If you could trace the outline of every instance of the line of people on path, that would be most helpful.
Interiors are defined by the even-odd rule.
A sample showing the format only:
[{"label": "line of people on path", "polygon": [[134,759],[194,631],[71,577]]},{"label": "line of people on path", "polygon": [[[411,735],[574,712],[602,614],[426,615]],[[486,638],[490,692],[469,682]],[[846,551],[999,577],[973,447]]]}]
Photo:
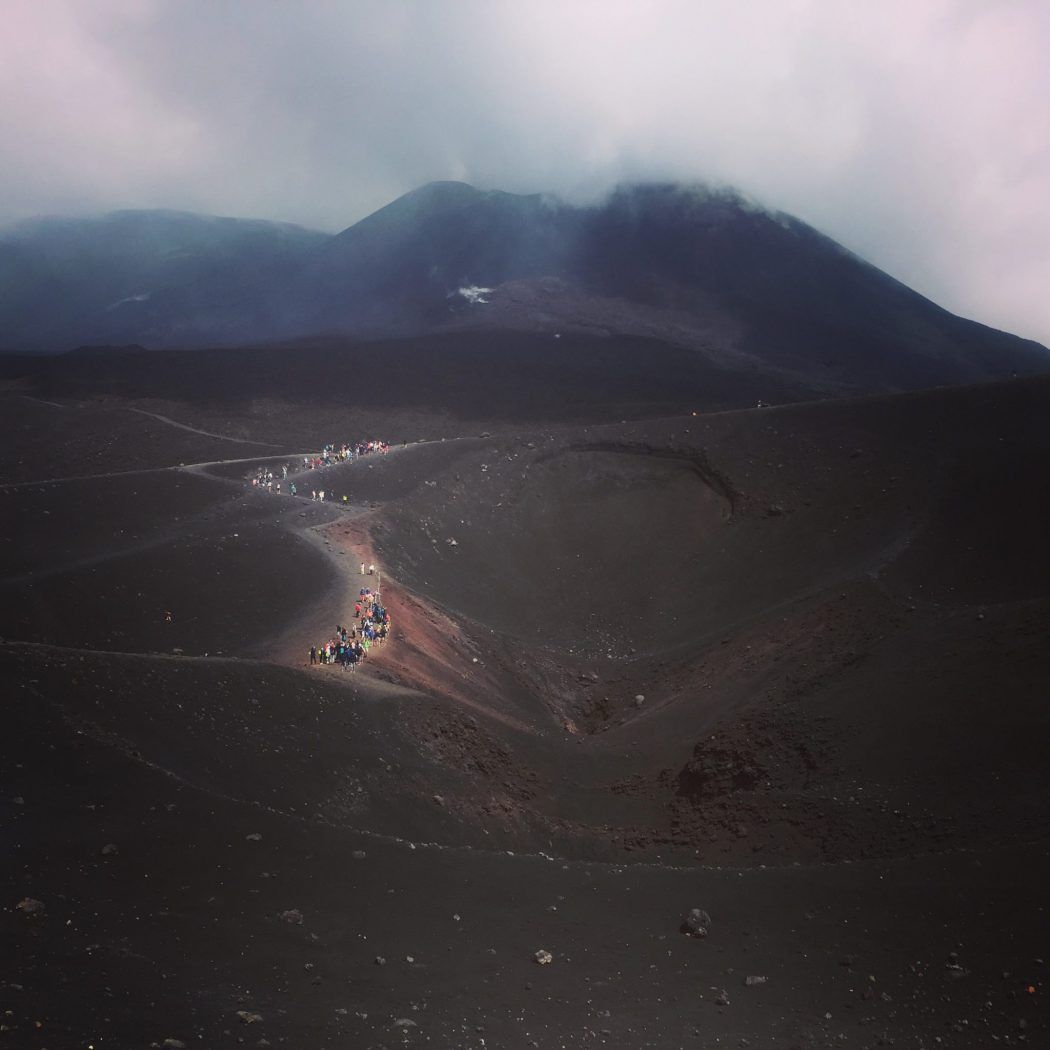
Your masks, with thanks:
[{"label": "line of people on path", "polygon": [[[384,441],[374,440],[340,445],[326,444],[320,454],[302,457],[302,471],[319,469],[343,462],[348,462],[365,455],[377,453],[383,454],[389,451],[389,444]],[[295,481],[287,482],[290,470],[287,463],[275,470],[268,465],[258,467],[250,479],[250,486],[279,496],[282,492],[282,483],[287,483],[287,493],[294,497],[299,494]],[[322,489],[314,489],[309,492],[310,500],[323,502],[334,494]],[[350,498],[344,494],[341,499],[343,504],[348,504]]]},{"label": "line of people on path", "polygon": [[382,605],[379,594],[368,588],[361,588],[355,605],[353,626],[338,625],[334,636],[326,642],[318,646],[311,646],[309,652],[310,665],[339,664],[345,670],[356,671],[359,663],[365,659],[374,645],[382,645],[392,630],[389,611]]},{"label": "line of people on path", "polygon": [[350,461],[371,453],[385,453],[389,451],[389,444],[384,441],[375,440],[355,443],[344,443],[338,446],[334,444],[326,444],[320,453],[314,456],[303,456],[303,470],[317,469],[338,463]]}]

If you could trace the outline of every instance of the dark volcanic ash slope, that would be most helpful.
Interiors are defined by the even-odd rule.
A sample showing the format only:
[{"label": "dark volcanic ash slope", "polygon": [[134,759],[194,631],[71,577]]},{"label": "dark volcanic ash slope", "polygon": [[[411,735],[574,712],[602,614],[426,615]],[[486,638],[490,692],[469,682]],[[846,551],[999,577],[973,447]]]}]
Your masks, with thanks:
[{"label": "dark volcanic ash slope", "polygon": [[[1046,1042],[1045,884],[1050,601],[1048,549],[1029,519],[1050,464],[1048,382],[1024,381],[959,390],[598,425],[581,422],[419,444],[322,475],[355,497],[351,511],[244,492],[245,462],[166,469],[207,437],[174,427],[120,432],[140,473],[5,488],[15,529],[6,533],[4,615],[0,814],[5,822],[3,1036],[12,1046],[265,1045],[619,1046],[964,1047]],[[340,622],[351,556],[375,548],[395,619],[395,637],[358,675],[213,654],[264,649],[312,618]],[[30,634],[19,633],[28,573],[68,582],[51,593]],[[97,428],[99,409],[26,404],[29,411],[1,417],[14,434],[68,411]],[[158,581],[183,588],[198,604],[171,624],[152,614]],[[706,938],[683,937],[681,921],[694,906],[711,914]],[[72,577],[81,561],[100,569],[94,589]],[[37,439],[32,464],[60,474]],[[207,408],[214,431],[225,409]]]},{"label": "dark volcanic ash slope", "polygon": [[[531,440],[464,443],[446,468],[377,512],[370,533],[391,575],[457,618],[482,666],[463,666],[465,682],[476,679],[480,698],[533,697],[508,708],[589,735],[572,770],[582,793],[532,805],[586,838],[598,829],[636,847],[655,842],[733,861],[889,855],[1038,833],[1039,802],[1023,784],[1043,778],[1037,757],[1048,733],[1037,684],[1048,669],[1038,637],[1047,624],[1048,553],[1027,519],[1028,496],[1044,491],[1050,455],[1045,382],[843,404],[814,405],[532,435]],[[1008,681],[1011,717],[1004,720],[1001,690]]]}]

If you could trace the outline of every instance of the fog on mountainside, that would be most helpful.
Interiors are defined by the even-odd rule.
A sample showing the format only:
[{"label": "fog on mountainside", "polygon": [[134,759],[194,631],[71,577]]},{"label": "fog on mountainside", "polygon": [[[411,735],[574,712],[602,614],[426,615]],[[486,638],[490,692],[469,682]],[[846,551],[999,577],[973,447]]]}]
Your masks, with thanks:
[{"label": "fog on mountainside", "polygon": [[622,186],[599,206],[575,207],[541,195],[521,196],[449,182],[424,185],[333,237],[282,224],[157,212],[119,212],[97,220],[44,220],[23,224],[0,237],[0,346],[9,350],[62,351],[81,344],[138,343],[152,348],[247,344],[332,333],[370,338],[471,328],[645,336],[702,353],[722,368],[761,367],[832,392],[912,388],[1044,371],[1050,364],[1046,348],[953,316],[792,217],[759,209],[731,191],[653,184]]}]

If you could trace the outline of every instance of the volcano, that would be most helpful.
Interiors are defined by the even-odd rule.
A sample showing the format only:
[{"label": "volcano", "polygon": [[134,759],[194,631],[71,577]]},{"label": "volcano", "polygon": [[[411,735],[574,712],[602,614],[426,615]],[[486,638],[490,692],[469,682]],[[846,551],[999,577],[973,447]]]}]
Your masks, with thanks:
[{"label": "volcano", "polygon": [[543,195],[521,196],[449,182],[425,185],[332,237],[285,225],[165,213],[118,213],[101,220],[39,222],[10,231],[0,240],[0,277],[6,292],[0,318],[0,344],[14,350],[61,350],[85,343],[175,347],[228,345],[336,334],[367,339],[473,329],[651,338],[692,351],[723,371],[759,369],[789,382],[833,393],[922,388],[1045,371],[1050,357],[1044,347],[951,315],[795,218],[758,207],[732,191],[674,185],[624,185],[594,207],[573,207]]},{"label": "volcano", "polygon": [[[1050,377],[986,378],[1040,367],[1043,349],[950,316],[805,227],[727,196],[663,187],[625,189],[594,210],[440,184],[406,197],[335,238],[265,227],[250,232],[252,273],[242,281],[241,226],[185,218],[129,219],[146,284],[95,275],[114,327],[94,326],[88,292],[35,329],[43,344],[78,331],[79,352],[1,355],[0,612],[3,942],[2,1031],[10,1046],[719,1046],[829,1047],[1043,1045],[1050,1037],[1044,919],[1048,864],[1050,558],[1040,512],[1050,501]],[[355,671],[314,658],[377,589],[390,631]],[[174,350],[176,314],[183,333],[246,332],[269,316],[288,336],[237,346]],[[61,223],[50,258],[75,287],[77,247]],[[163,285],[201,305],[165,314]],[[150,269],[154,237],[170,265]],[[386,451],[339,452],[376,438]],[[226,262],[208,270],[217,238]]]}]

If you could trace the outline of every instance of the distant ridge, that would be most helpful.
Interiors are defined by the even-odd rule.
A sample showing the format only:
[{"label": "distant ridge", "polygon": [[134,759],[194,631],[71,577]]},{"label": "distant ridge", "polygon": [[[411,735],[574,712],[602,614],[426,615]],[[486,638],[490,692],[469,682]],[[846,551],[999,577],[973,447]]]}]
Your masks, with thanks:
[{"label": "distant ridge", "polygon": [[0,233],[0,344],[13,350],[60,351],[74,346],[138,344],[152,348],[250,344],[337,333],[370,338],[466,329],[645,336],[702,353],[719,368],[765,370],[831,392],[910,389],[1050,370],[1050,353],[1043,346],[952,315],[795,218],[757,207],[733,191],[668,184],[621,185],[600,205],[574,208],[547,196],[484,191],[459,182],[434,182],[406,194],[335,236],[286,224],[158,211],[120,211],[95,220],[41,219]]}]

